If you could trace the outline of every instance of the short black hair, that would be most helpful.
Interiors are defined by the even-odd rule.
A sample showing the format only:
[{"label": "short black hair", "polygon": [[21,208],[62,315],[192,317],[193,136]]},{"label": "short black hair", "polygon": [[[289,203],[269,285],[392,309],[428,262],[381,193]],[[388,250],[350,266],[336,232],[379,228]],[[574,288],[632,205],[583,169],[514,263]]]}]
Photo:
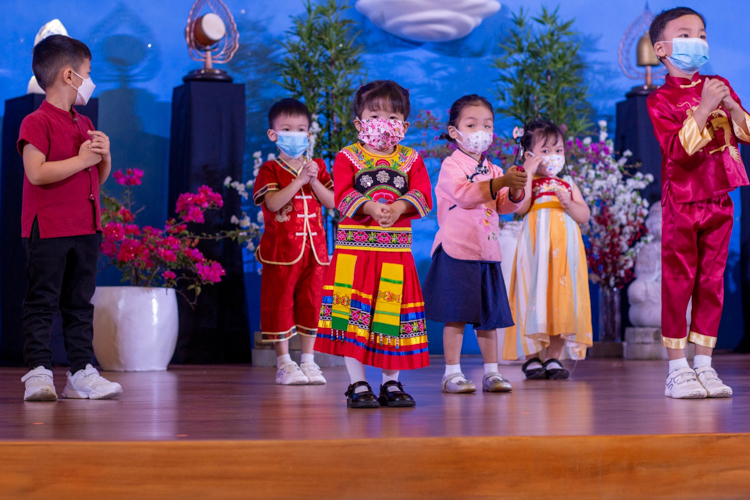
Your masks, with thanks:
[{"label": "short black hair", "polygon": [[92,56],[88,47],[82,42],[64,35],[51,35],[38,43],[33,49],[32,70],[40,87],[44,90],[53,83],[57,74],[64,66],[69,65],[77,69],[87,60],[91,60]]},{"label": "short black hair", "polygon": [[652,22],[649,29],[649,34],[652,45],[654,45],[660,41],[667,24],[671,21],[687,15],[693,15],[698,16],[706,28],[706,22],[704,16],[691,8],[685,7],[677,7],[671,9],[665,10],[656,16]]},{"label": "short black hair", "polygon": [[276,119],[282,116],[290,116],[288,117],[302,116],[306,117],[308,121],[308,126],[312,124],[312,117],[311,113],[305,104],[298,100],[293,98],[285,98],[274,103],[271,107],[268,114],[268,121],[269,129],[274,129],[274,123]]},{"label": "short black hair", "polygon": [[[494,119],[494,109],[488,100],[484,97],[474,94],[472,94],[463,96],[454,102],[450,108],[448,126],[452,126],[456,128],[462,112],[464,108],[471,106],[483,106],[491,112]],[[450,142],[457,142],[448,133],[444,133],[439,137]]]},{"label": "short black hair", "polygon": [[565,138],[560,127],[551,121],[547,120],[536,120],[529,123],[524,126],[524,132],[521,138],[520,143],[524,151],[530,152],[539,140],[543,139],[545,146],[552,138],[557,142],[558,138]]},{"label": "short black hair", "polygon": [[355,118],[360,118],[366,107],[374,111],[384,110],[404,115],[404,120],[407,120],[410,113],[410,104],[409,91],[394,81],[388,80],[377,80],[368,83],[358,89],[354,98],[352,109]]}]

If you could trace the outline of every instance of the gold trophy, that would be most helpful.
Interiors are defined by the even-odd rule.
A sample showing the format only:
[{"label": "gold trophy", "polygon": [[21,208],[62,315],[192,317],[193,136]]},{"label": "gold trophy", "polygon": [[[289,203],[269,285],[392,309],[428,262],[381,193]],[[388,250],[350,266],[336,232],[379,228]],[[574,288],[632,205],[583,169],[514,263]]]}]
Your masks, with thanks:
[{"label": "gold trophy", "polygon": [[239,36],[235,22],[229,10],[221,0],[196,0],[190,12],[185,30],[185,36],[191,58],[204,63],[203,68],[192,71],[184,77],[182,81],[219,81],[232,83],[233,79],[226,71],[214,68],[212,64],[224,64],[230,61],[239,47]]},{"label": "gold trophy", "polygon": [[[648,29],[655,16],[649,9],[647,3],[645,9],[626,31],[621,41],[618,51],[619,64],[624,74],[629,78],[637,80],[644,79],[644,84],[633,87],[627,95],[647,95],[658,87],[653,83],[653,78],[663,78],[666,73],[666,69],[652,70],[653,67],[657,67],[661,64],[653,49],[649,35]],[[636,44],[636,67],[645,68],[645,71],[637,69],[632,65],[632,46]]]}]

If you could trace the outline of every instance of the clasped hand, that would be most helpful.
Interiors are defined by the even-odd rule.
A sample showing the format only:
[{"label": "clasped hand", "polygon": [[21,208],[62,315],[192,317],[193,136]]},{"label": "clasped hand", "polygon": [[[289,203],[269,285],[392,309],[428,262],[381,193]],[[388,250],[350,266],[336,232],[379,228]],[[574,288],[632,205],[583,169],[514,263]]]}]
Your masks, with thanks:
[{"label": "clasped hand", "polygon": [[304,164],[300,170],[298,176],[299,181],[303,184],[308,184],[314,181],[318,177],[319,171],[319,166],[314,160],[310,160]]},{"label": "clasped hand", "polygon": [[79,148],[79,155],[87,167],[97,165],[104,160],[110,160],[110,142],[107,135],[100,131],[88,131],[88,133],[92,139],[85,141]]},{"label": "clasped hand", "polygon": [[706,78],[701,95],[701,104],[705,105],[709,111],[713,111],[721,104],[726,110],[731,112],[737,105],[736,101],[731,96],[731,92],[728,86],[720,80]]},{"label": "clasped hand", "polygon": [[365,203],[363,210],[366,214],[373,218],[381,227],[386,228],[391,227],[399,218],[403,214],[403,209],[399,203],[389,204],[391,205],[370,201]]}]

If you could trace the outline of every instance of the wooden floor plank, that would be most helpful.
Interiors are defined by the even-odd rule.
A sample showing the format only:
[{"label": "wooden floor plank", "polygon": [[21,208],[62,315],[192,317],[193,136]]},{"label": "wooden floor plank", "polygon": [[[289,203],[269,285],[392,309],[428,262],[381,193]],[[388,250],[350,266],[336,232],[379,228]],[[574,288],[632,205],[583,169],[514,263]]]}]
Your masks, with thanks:
[{"label": "wooden floor plank", "polygon": [[[736,390],[733,398],[688,401],[672,400],[663,396],[666,362],[591,359],[578,363],[570,381],[525,381],[518,365],[500,367],[515,389],[509,394],[448,395],[440,393],[440,380],[443,370],[441,358],[436,358],[432,367],[402,374],[407,390],[417,399],[416,409],[347,410],[343,393],[349,381],[344,368],[330,368],[323,370],[329,382],[326,386],[281,387],[274,384],[274,369],[243,366],[178,366],[166,372],[138,373],[106,373],[108,377],[123,384],[125,391],[120,399],[109,401],[63,400],[53,403],[26,403],[22,401],[24,369],[0,368],[0,440],[35,440],[246,440],[259,439],[278,440],[488,436],[535,436],[715,433],[750,433],[750,356],[746,355],[717,356],[713,364],[722,378]],[[482,380],[482,367],[480,358],[464,358],[464,371],[477,382]],[[380,371],[368,369],[368,377],[377,391]],[[59,393],[64,383],[64,369],[54,369]]]}]

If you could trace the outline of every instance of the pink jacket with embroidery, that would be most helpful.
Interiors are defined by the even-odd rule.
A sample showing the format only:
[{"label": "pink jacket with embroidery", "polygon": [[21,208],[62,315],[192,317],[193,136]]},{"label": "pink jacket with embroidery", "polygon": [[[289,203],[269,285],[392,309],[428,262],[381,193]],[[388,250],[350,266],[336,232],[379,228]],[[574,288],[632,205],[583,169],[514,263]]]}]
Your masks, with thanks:
[{"label": "pink jacket with embroidery", "polygon": [[432,249],[432,254],[441,243],[444,251],[451,257],[459,260],[500,262],[502,258],[499,242],[499,214],[514,213],[520,208],[523,198],[516,202],[510,201],[508,188],[503,188],[497,193],[491,193],[490,184],[491,179],[504,175],[502,169],[484,159],[480,167],[477,161],[458,149],[443,161],[435,191],[439,229],[436,235]]}]

